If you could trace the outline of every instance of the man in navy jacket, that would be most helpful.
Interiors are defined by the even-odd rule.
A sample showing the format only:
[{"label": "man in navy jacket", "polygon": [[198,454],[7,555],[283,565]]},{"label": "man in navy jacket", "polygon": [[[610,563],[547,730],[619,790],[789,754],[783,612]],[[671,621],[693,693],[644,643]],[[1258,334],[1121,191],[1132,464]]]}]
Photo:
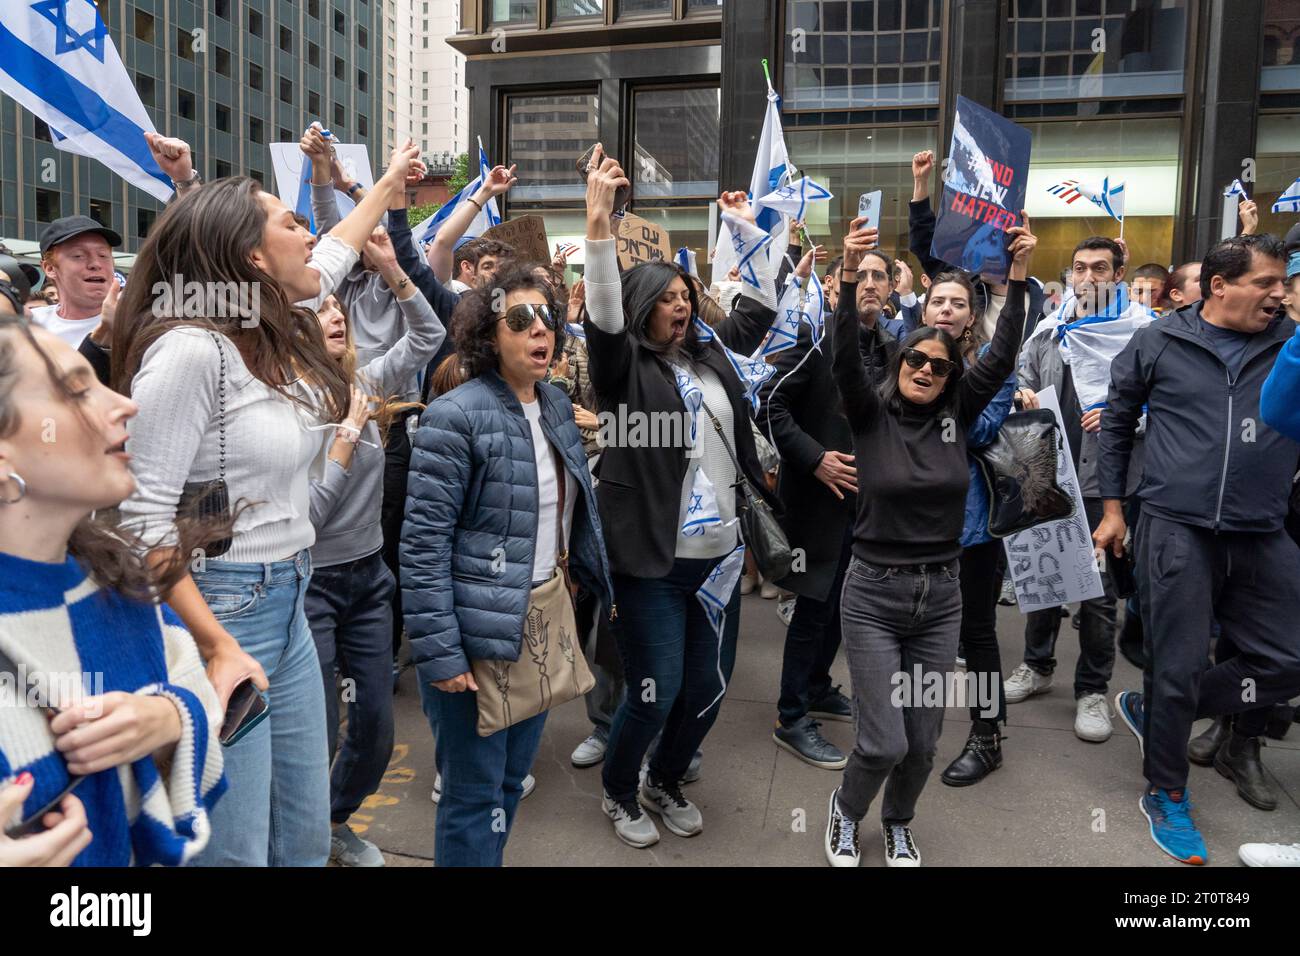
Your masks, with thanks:
[{"label": "man in navy jacket", "polygon": [[[1282,529],[1300,446],[1260,420],[1260,390],[1293,327],[1279,308],[1283,293],[1282,246],[1272,236],[1241,236],[1218,243],[1204,259],[1201,275],[1202,300],[1139,330],[1113,363],[1107,409],[1102,418],[1100,485],[1106,515],[1093,536],[1097,545],[1122,555],[1126,528],[1121,508],[1138,419],[1147,407],[1145,472],[1137,491],[1143,507],[1135,532],[1136,572],[1151,665],[1144,674],[1144,693],[1121,692],[1115,700],[1122,719],[1144,744],[1144,772],[1150,786],[1141,803],[1157,846],[1184,863],[1205,863],[1207,851],[1187,809],[1188,737],[1196,718],[1241,712],[1286,699],[1300,691],[1300,551]],[[1216,756],[1216,766],[1230,778],[1258,772],[1259,737],[1243,737],[1237,727]],[[1216,620],[1241,653],[1206,670],[1213,624]]]}]

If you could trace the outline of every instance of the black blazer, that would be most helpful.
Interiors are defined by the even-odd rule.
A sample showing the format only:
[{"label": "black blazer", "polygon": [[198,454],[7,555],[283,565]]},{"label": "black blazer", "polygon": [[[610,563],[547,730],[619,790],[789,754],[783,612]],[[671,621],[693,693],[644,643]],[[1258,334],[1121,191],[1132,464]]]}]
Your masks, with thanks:
[{"label": "black blazer", "polygon": [[[678,536],[682,488],[688,465],[684,445],[673,447],[625,447],[617,444],[603,449],[597,469],[597,502],[612,573],[654,579],[668,574],[674,562]],[[626,330],[613,334],[601,331],[589,318],[584,319],[589,360],[589,374],[598,412],[624,417],[628,412],[687,414],[669,368],[653,351],[641,348]],[[701,364],[716,373],[730,400],[735,428],[730,440],[750,485],[777,509],[777,501],[766,490],[751,428],[752,410],[744,395],[744,387],[718,342],[740,355],[750,355],[757,349],[775,318],[775,311],[744,295],[729,316],[712,328],[716,336]],[[699,418],[700,428],[713,428],[706,414]]]}]

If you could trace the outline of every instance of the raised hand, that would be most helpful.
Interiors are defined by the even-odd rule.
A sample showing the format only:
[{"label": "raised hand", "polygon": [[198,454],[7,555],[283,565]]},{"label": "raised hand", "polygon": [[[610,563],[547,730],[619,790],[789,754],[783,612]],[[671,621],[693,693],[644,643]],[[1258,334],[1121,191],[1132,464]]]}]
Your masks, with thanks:
[{"label": "raised hand", "polygon": [[798,278],[801,283],[805,281],[811,276],[816,255],[821,247],[815,246],[804,254],[792,273]]},{"label": "raised hand", "polygon": [[586,197],[587,218],[588,222],[587,238],[592,240],[609,239],[613,234],[610,219],[614,209],[614,200],[619,188],[630,188],[630,182],[625,172],[617,161],[604,155],[603,147],[598,144],[591,161],[587,178]]},{"label": "raised hand", "polygon": [[756,221],[756,213],[746,192],[742,191],[723,192],[719,198],[719,207],[721,212],[725,212],[752,223]]},{"label": "raised hand", "polygon": [[176,184],[187,182],[193,175],[193,163],[190,145],[183,140],[173,137],[165,137],[155,132],[147,132],[144,137],[154,159],[158,165]]},{"label": "raised hand", "polygon": [[843,268],[847,271],[856,271],[866,253],[878,246],[878,230],[874,228],[859,228],[868,220],[864,217],[856,217],[850,224],[850,230],[844,239],[844,255]]},{"label": "raised hand", "polygon": [[1039,240],[1032,232],[1029,219],[1026,213],[1022,211],[1021,216],[1023,224],[1007,230],[1007,234],[1012,237],[1009,249],[1013,259],[1009,275],[1010,279],[1022,281],[1028,277],[1028,264]]},{"label": "raised hand", "polygon": [[929,150],[925,150],[916,153],[912,158],[911,165],[914,180],[928,178],[934,167],[934,152]]},{"label": "raised hand", "polygon": [[499,165],[494,167],[482,184],[481,191],[488,194],[487,198],[494,198],[507,192],[519,181],[516,175],[516,165],[512,164],[509,168]]}]

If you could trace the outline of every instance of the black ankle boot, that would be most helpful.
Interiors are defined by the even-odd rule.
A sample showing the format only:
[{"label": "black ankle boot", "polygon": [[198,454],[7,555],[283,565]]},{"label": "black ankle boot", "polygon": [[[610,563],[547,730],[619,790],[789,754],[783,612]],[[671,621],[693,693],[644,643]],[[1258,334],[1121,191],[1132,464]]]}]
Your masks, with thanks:
[{"label": "black ankle boot", "polygon": [[1214,767],[1225,777],[1233,781],[1240,796],[1249,803],[1262,810],[1274,810],[1279,800],[1265,775],[1260,758],[1260,737],[1242,737],[1233,732],[1219,750],[1214,759]]},{"label": "black ankle boot", "polygon": [[1216,755],[1231,734],[1231,717],[1220,717],[1214,719],[1210,727],[1189,742],[1187,750],[1188,758],[1191,762],[1201,766],[1213,766]]},{"label": "black ankle boot", "polygon": [[944,784],[957,787],[973,785],[1002,765],[1001,735],[997,724],[978,720],[973,722],[970,734],[962,752],[941,774],[941,779]]}]

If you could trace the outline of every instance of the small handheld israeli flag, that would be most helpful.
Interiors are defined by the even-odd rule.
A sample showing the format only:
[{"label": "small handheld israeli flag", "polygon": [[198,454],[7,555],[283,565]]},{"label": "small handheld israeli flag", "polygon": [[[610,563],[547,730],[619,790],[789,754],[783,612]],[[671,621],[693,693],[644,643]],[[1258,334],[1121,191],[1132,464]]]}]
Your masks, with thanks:
[{"label": "small handheld israeli flag", "polygon": [[[723,345],[721,347],[741,382],[745,387],[745,393],[755,415],[759,407],[759,391],[762,385],[775,374],[776,368],[758,356],[745,357],[738,355]],[[697,316],[693,320],[700,343],[707,343],[714,340],[715,332]]]},{"label": "small handheld israeli flag", "polygon": [[834,198],[828,189],[806,176],[796,181],[786,184],[756,200],[757,207],[778,211],[795,219],[804,220],[810,203],[816,201],[825,201]]},{"label": "small handheld israeli flag", "polygon": [[56,149],[97,160],[129,182],[163,202],[171,198],[174,191],[171,179],[159,168],[144,138],[146,133],[156,131],[95,5],[89,0],[40,0],[36,3],[7,1],[0,8],[0,90],[49,125]]},{"label": "small handheld israeli flag", "polygon": [[1300,178],[1297,178],[1279,197],[1272,207],[1272,213],[1300,213]]},{"label": "small handheld israeli flag", "polygon": [[682,247],[677,252],[675,258],[676,262],[684,271],[698,279],[697,262],[696,253],[687,247]]},{"label": "small handheld israeli flag", "polygon": [[729,227],[736,264],[740,272],[742,281],[757,289],[762,287],[755,267],[760,267],[766,270],[769,265],[763,253],[772,241],[772,235],[764,231],[752,222],[728,213],[722,213],[722,220]]},{"label": "small handheld israeli flag", "polygon": [[1125,186],[1123,182],[1113,183],[1106,176],[1100,184],[1094,183],[1079,183],[1074,187],[1078,192],[1101,208],[1110,216],[1120,222],[1124,222]]},{"label": "small handheld israeli flag", "polygon": [[1223,194],[1224,200],[1221,233],[1221,239],[1226,239],[1236,235],[1238,229],[1239,207],[1240,202],[1249,198],[1240,180],[1235,178],[1232,183],[1225,189]]},{"label": "small handheld israeli flag", "polygon": [[719,694],[696,716],[701,717],[725,696],[727,684],[721,665],[721,654],[727,607],[734,592],[744,564],[745,545],[741,543],[718,563],[709,574],[696,595],[701,604],[707,618],[714,629],[718,644],[717,670],[720,686]]},{"label": "small handheld israeli flag", "polygon": [[759,353],[760,357],[765,357],[794,346],[797,342],[800,323],[805,320],[806,293],[796,276],[791,275],[788,279],[776,309],[777,317],[762,344]]},{"label": "small handheld israeli flag", "polygon": [[1249,198],[1240,180],[1235,178],[1230,185],[1225,189],[1223,194],[1225,198],[1234,196],[1238,196],[1245,199]]}]

